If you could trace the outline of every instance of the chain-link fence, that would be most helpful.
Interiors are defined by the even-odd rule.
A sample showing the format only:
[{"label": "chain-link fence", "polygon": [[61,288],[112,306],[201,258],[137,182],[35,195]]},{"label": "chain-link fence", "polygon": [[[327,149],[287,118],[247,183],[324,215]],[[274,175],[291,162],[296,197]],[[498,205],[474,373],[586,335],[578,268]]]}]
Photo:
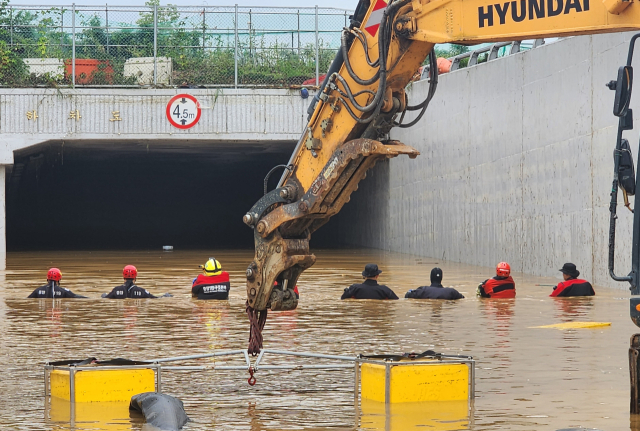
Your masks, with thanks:
[{"label": "chain-link fence", "polygon": [[320,75],[327,70],[340,44],[340,31],[347,25],[351,11],[325,8],[209,7],[148,6],[140,7],[113,6],[97,7],[78,6],[46,7],[8,5],[0,8],[0,85],[10,87],[55,86],[134,86],[243,87],[287,87],[305,82],[315,85]]}]

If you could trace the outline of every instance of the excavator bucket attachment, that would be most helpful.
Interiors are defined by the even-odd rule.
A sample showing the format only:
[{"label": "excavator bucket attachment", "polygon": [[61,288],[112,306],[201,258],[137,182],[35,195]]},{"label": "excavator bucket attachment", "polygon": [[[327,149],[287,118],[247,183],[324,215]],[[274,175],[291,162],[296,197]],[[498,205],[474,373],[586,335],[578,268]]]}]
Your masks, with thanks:
[{"label": "excavator bucket attachment", "polygon": [[296,308],[297,302],[293,289],[300,274],[315,263],[316,257],[309,252],[309,240],[312,233],[324,224],[350,200],[351,193],[357,189],[359,183],[366,175],[367,170],[374,166],[378,160],[395,157],[404,153],[413,159],[419,155],[418,151],[397,141],[381,142],[368,139],[356,139],[346,143],[334,152],[307,192],[299,199],[293,202],[276,206],[272,211],[265,213],[255,226],[255,258],[247,270],[247,289],[248,305],[255,310],[287,310]]},{"label": "excavator bucket attachment", "polygon": [[[298,301],[293,290],[296,282],[300,274],[315,263],[316,257],[309,252],[309,239],[283,239],[277,231],[265,238],[261,238],[257,233],[255,234],[256,252],[255,258],[247,271],[247,290],[249,306],[257,310],[263,310],[269,308],[273,311],[296,309]],[[273,288],[276,281],[278,286]]]}]

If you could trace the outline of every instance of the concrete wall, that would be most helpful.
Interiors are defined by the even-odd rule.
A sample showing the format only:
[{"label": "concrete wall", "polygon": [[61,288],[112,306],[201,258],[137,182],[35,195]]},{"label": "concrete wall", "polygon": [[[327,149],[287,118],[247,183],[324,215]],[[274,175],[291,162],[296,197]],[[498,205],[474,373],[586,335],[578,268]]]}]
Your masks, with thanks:
[{"label": "concrete wall", "polygon": [[[612,152],[615,145],[617,119],[612,115],[613,93],[604,84],[616,76],[618,66],[625,62],[630,33],[569,38],[529,51],[441,76],[439,88],[421,124],[406,130],[393,129],[392,136],[422,151],[418,159],[397,158],[377,166],[333,225],[346,243],[426,256],[490,267],[503,260],[509,261],[514,270],[531,274],[556,276],[563,262],[573,261],[585,276],[599,285],[624,286],[609,279],[607,270],[608,206],[613,170]],[[630,249],[631,213],[621,206],[618,233],[618,272],[626,274],[630,269]],[[413,84],[410,98],[413,104],[424,99],[428,86],[427,81]],[[638,133],[627,132],[635,154]],[[637,95],[633,106],[640,115],[640,99]]]},{"label": "concrete wall", "polygon": [[[203,141],[234,142],[297,141],[305,125],[306,111],[310,99],[302,99],[296,90],[207,89],[104,89],[0,89],[0,164],[12,164],[14,151],[52,140],[73,140],[138,141],[142,140]],[[202,114],[198,123],[190,129],[182,130],[171,126],[166,116],[166,105],[172,97],[184,93],[196,96],[202,107]],[[70,118],[70,111],[79,111],[80,119]],[[121,121],[115,121],[113,112],[117,112]],[[32,116],[35,110],[37,117]]]}]

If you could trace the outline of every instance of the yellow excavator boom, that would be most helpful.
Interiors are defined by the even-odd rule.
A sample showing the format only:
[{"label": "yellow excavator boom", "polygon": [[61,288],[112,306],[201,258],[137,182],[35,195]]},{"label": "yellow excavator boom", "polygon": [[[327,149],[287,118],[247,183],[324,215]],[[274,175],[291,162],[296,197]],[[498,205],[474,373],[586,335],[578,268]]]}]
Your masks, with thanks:
[{"label": "yellow excavator boom", "polygon": [[[343,30],[341,48],[311,106],[309,120],[278,187],[261,198],[244,217],[244,222],[254,229],[255,257],[247,270],[247,311],[251,321],[250,352],[257,353],[261,347],[261,332],[268,310],[288,310],[298,306],[293,290],[300,274],[314,263],[316,258],[309,250],[309,240],[312,233],[340,211],[369,169],[379,160],[405,154],[414,159],[419,153],[415,149],[388,138],[393,127],[409,127],[419,121],[434,94],[437,83],[436,57],[433,48],[436,43],[456,43],[467,44],[625,31],[640,28],[640,6],[633,1],[611,0],[516,0],[510,1],[478,0],[360,0],[349,26]],[[404,89],[428,57],[430,61],[430,84],[427,100],[410,107]],[[403,121],[407,112],[419,113],[409,122]]]}]

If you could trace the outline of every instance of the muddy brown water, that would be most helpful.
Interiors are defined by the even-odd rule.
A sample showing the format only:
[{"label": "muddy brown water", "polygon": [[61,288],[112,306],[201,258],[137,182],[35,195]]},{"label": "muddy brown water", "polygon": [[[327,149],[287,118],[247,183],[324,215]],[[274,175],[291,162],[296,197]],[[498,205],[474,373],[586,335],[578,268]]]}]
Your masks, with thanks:
[{"label": "muddy brown water", "polygon": [[[474,297],[477,284],[492,275],[491,269],[371,250],[347,250],[339,251],[317,251],[318,261],[299,281],[301,297],[297,311],[270,313],[264,334],[266,348],[345,355],[415,352],[431,349],[444,353],[472,355],[477,359],[475,401],[471,403],[406,406],[392,410],[389,415],[366,404],[356,410],[353,400],[353,370],[258,371],[256,387],[248,386],[246,371],[163,372],[163,390],[183,400],[191,421],[186,430],[273,430],[288,429],[551,430],[580,427],[607,430],[640,429],[632,426],[629,411],[628,345],[630,336],[639,331],[628,318],[628,291],[596,287],[597,297],[579,299],[551,299],[548,294],[560,278],[544,278],[515,274],[517,296],[516,300],[481,300]],[[75,411],[73,418],[66,404],[45,405],[42,367],[45,361],[95,356],[103,360],[118,357],[141,360],[246,348],[248,323],[244,310],[244,271],[253,256],[251,251],[215,251],[133,252],[40,252],[10,253],[0,289],[0,429],[143,430],[143,420],[120,413]],[[467,298],[458,302],[421,300],[377,301],[339,301],[343,289],[358,279],[364,263],[377,262],[383,271],[380,280],[402,297],[407,290],[427,283],[432,266],[443,267],[445,284],[458,288]],[[231,275],[232,288],[229,302],[199,301],[190,298],[190,282],[198,273],[197,266],[211,256],[216,256]],[[120,273],[125,264],[135,264],[139,270],[138,284],[155,294],[172,293],[175,297],[152,300],[105,300],[99,296],[121,282]],[[63,273],[62,286],[91,298],[84,300],[29,300],[24,298],[36,287],[43,284],[49,266],[59,266]],[[570,321],[612,321],[609,328],[573,330],[539,329],[532,327]],[[304,360],[265,356],[265,364],[312,363]],[[215,364],[242,364],[241,356],[217,360]],[[213,365],[213,359],[201,359],[183,365]]]}]

